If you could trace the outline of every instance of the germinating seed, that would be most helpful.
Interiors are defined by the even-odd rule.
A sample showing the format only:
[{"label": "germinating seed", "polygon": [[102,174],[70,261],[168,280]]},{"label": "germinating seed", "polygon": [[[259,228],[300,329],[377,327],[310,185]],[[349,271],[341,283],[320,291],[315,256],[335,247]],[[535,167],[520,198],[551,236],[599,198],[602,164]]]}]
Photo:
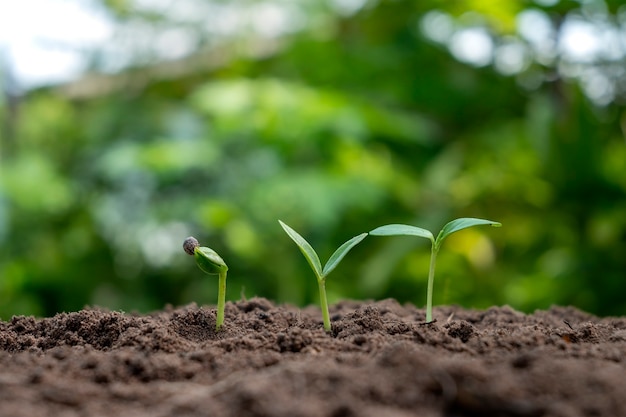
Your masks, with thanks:
[{"label": "germinating seed", "polygon": [[199,243],[197,239],[191,236],[187,238],[186,238],[183,243],[183,247],[186,253],[193,256],[195,248],[199,246]]}]

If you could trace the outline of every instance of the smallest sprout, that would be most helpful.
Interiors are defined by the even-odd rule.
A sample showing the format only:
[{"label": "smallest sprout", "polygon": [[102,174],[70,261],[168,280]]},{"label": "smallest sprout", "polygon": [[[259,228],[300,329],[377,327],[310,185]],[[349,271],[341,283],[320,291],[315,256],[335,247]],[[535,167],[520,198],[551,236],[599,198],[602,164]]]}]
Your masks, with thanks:
[{"label": "smallest sprout", "polygon": [[194,256],[196,263],[201,270],[210,275],[219,275],[218,303],[217,306],[216,331],[220,330],[224,320],[226,286],[226,279],[228,268],[225,262],[215,251],[207,247],[200,247],[197,239],[193,237],[187,237],[183,243],[183,248],[187,254]]}]

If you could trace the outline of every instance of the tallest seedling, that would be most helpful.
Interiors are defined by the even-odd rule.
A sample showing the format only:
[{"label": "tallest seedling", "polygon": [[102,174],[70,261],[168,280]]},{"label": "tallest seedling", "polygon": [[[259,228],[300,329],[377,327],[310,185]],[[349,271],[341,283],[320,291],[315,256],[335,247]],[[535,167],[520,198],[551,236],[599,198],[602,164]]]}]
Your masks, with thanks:
[{"label": "tallest seedling", "polygon": [[432,242],[430,265],[428,278],[427,297],[426,322],[432,322],[432,301],[433,285],[435,270],[436,257],[443,241],[446,237],[455,232],[469,227],[481,225],[490,225],[496,227],[500,227],[502,223],[488,220],[473,218],[458,218],[446,224],[435,239],[432,233],[428,230],[410,225],[396,224],[385,225],[377,228],[368,233],[371,235],[384,236],[407,235],[427,238]]}]

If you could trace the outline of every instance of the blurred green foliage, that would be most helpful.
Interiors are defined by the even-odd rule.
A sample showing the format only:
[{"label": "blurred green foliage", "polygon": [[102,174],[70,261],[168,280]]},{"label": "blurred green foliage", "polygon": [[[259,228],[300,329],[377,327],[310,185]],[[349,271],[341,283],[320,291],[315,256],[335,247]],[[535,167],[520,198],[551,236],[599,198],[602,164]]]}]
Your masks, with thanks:
[{"label": "blurred green foliage", "polygon": [[[341,14],[322,1],[316,15],[325,18],[284,36],[276,51],[258,57],[245,53],[238,39],[228,60],[218,67],[169,78],[152,78],[139,67],[118,87],[89,97],[69,95],[63,88],[45,88],[27,93],[16,106],[6,98],[2,103],[0,202],[0,318],[21,314],[49,315],[94,304],[116,309],[145,311],[171,304],[216,302],[216,288],[181,249],[184,238],[191,234],[221,254],[229,266],[228,300],[257,295],[301,305],[316,301],[316,285],[305,262],[276,222],[280,218],[302,232],[324,259],[346,239],[386,223],[405,223],[436,230],[455,217],[479,217],[501,221],[502,229],[466,230],[448,238],[439,258],[434,302],[482,308],[505,303],[526,311],[568,303],[598,314],[626,314],[626,114],[619,84],[607,100],[577,78],[556,73],[564,61],[530,62],[515,74],[503,74],[490,66],[462,63],[418,28],[432,12],[488,29],[496,44],[510,40],[519,14],[532,8],[561,23],[570,15],[588,17],[590,4],[604,6],[604,17],[625,22],[626,10],[616,2],[506,2],[443,2],[434,0],[426,2],[392,1],[367,2],[359,9]],[[331,304],[341,298],[395,298],[421,305],[425,304],[429,251],[424,243],[412,238],[368,238],[348,255],[327,284]],[[120,19],[132,17],[133,9],[125,1],[105,2]],[[587,66],[597,71],[607,65],[605,61]],[[543,80],[529,86],[528,78]]]}]

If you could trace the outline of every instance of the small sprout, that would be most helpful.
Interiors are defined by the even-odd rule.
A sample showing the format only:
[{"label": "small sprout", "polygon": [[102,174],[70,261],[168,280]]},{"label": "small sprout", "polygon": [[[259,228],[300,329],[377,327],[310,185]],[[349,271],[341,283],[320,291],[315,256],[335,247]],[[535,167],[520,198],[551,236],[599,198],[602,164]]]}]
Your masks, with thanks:
[{"label": "small sprout", "polygon": [[288,235],[296,244],[304,256],[315,273],[318,283],[321,309],[323,317],[324,328],[326,332],[331,332],[331,325],[325,286],[326,279],[329,273],[333,271],[348,252],[369,234],[363,233],[350,239],[339,247],[331,256],[323,268],[317,254],[309,243],[298,233],[286,224],[279,220],[280,225]]},{"label": "small sprout", "polygon": [[183,247],[186,253],[193,256],[199,268],[206,273],[210,275],[219,275],[219,282],[216,327],[216,331],[219,331],[224,321],[225,300],[226,290],[226,280],[228,268],[226,264],[220,256],[213,250],[207,247],[200,247],[198,241],[193,237],[189,237],[183,242]]},{"label": "small sprout", "polygon": [[490,225],[496,227],[500,227],[501,223],[488,220],[473,218],[460,218],[447,223],[439,233],[436,239],[430,231],[425,229],[413,226],[401,224],[392,224],[379,227],[369,232],[369,235],[384,236],[408,235],[428,238],[431,242],[431,255],[428,279],[427,296],[426,322],[432,322],[432,297],[436,258],[439,250],[444,239],[451,234],[460,230],[470,227],[480,225]]}]

